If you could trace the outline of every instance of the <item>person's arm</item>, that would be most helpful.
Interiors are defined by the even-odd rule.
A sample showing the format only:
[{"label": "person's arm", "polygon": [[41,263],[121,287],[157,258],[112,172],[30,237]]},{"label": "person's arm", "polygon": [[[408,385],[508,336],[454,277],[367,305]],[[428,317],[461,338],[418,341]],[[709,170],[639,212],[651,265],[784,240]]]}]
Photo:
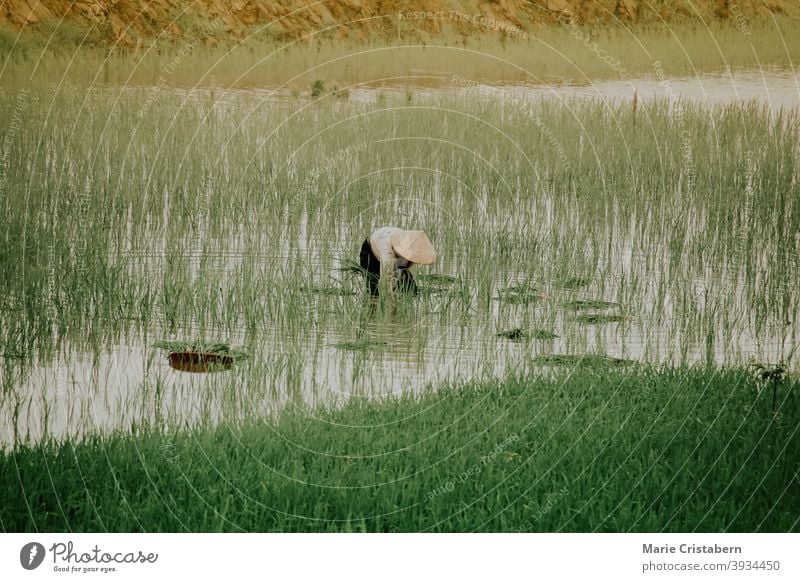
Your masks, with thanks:
[{"label": "person's arm", "polygon": [[395,272],[396,268],[396,257],[391,250],[380,259],[380,276],[379,285],[384,285],[390,295],[394,295],[396,276]]},{"label": "person's arm", "polygon": [[395,278],[395,273],[397,258],[391,245],[391,233],[397,229],[386,227],[376,231],[372,236],[370,240],[373,252],[380,263],[380,279],[379,284],[386,285],[391,294],[394,290],[393,282]]}]

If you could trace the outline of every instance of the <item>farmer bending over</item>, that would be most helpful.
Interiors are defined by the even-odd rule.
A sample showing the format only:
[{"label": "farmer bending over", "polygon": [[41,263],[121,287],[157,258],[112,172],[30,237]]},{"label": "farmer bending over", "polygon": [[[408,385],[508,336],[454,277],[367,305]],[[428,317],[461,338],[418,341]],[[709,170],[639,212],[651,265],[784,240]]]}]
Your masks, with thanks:
[{"label": "farmer bending over", "polygon": [[415,264],[428,265],[434,263],[437,254],[424,231],[410,231],[392,227],[383,227],[376,230],[363,242],[360,253],[360,265],[365,271],[367,283],[371,295],[378,295],[379,280],[385,280],[391,293],[395,289],[416,294],[417,286],[409,269]]}]

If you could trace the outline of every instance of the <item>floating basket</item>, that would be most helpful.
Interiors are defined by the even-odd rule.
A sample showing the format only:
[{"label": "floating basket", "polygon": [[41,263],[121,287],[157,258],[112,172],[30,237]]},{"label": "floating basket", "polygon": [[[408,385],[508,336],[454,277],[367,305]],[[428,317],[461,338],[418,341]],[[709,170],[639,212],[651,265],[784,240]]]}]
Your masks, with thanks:
[{"label": "floating basket", "polygon": [[190,352],[171,352],[169,355],[169,362],[171,367],[177,370],[195,373],[204,373],[229,370],[232,366],[234,361],[233,357],[229,355],[205,352]]}]

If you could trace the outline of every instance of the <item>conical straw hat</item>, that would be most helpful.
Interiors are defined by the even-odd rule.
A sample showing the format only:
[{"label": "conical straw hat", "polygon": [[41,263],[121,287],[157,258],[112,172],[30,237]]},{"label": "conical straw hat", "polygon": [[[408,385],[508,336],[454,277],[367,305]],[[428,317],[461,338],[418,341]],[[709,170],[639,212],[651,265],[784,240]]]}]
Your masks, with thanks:
[{"label": "conical straw hat", "polygon": [[396,254],[413,263],[427,265],[434,263],[436,259],[436,253],[431,242],[427,236],[423,231],[416,231],[400,230],[395,232],[391,236],[391,245]]}]

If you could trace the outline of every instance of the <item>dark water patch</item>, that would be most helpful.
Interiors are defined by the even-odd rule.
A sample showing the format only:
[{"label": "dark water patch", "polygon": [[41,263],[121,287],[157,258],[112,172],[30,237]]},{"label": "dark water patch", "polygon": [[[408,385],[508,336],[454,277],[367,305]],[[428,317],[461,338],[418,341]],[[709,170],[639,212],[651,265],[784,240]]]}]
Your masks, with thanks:
[{"label": "dark water patch", "polygon": [[551,340],[560,336],[548,330],[538,329],[527,331],[519,327],[497,333],[497,337],[501,337],[512,341],[537,340]]},{"label": "dark water patch", "polygon": [[520,328],[512,328],[514,329],[504,331],[497,333],[497,337],[501,337],[513,341],[522,341],[527,339],[528,335]]},{"label": "dark water patch", "polygon": [[575,322],[588,325],[598,325],[610,323],[618,323],[625,320],[625,316],[616,314],[580,314],[573,317]]}]

